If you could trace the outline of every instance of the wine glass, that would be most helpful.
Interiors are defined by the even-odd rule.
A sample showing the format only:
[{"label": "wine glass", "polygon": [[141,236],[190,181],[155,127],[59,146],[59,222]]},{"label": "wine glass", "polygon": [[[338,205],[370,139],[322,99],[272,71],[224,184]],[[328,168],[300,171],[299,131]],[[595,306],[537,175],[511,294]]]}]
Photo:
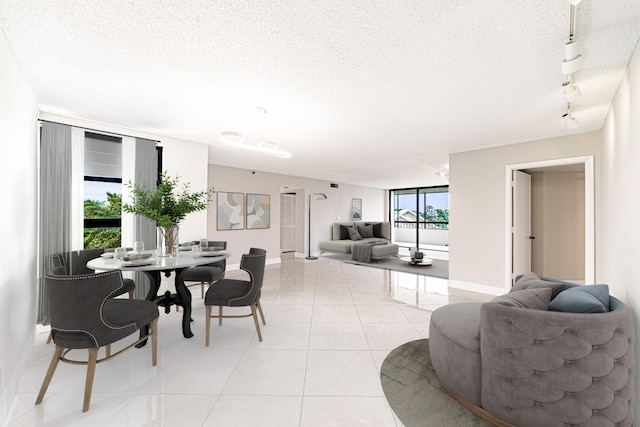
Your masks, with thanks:
[{"label": "wine glass", "polygon": [[208,241],[205,239],[201,239],[199,243],[201,251],[202,252],[206,251],[206,249],[208,246]]},{"label": "wine glass", "polygon": [[114,250],[114,258],[116,262],[116,265],[121,265],[122,263],[123,258],[126,256],[127,252],[125,247],[119,247]]},{"label": "wine glass", "polygon": [[144,250],[144,242],[142,241],[135,241],[133,247],[134,252],[138,254],[142,253]]}]

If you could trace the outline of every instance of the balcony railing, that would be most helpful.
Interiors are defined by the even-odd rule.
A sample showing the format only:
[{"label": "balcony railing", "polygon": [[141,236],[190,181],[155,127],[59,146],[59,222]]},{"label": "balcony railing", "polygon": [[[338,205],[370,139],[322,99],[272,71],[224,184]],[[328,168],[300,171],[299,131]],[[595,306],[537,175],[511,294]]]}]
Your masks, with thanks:
[{"label": "balcony railing", "polygon": [[414,229],[439,230],[448,230],[448,222],[437,222],[421,221],[416,223],[415,221],[394,221],[394,228],[407,229]]}]

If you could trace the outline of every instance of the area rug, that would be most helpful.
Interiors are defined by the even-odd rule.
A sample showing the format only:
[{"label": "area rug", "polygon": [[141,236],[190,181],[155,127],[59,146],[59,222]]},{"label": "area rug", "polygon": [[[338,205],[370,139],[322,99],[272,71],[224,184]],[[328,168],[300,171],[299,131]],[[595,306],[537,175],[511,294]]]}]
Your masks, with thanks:
[{"label": "area rug", "polygon": [[393,257],[387,257],[378,261],[374,261],[367,263],[348,259],[343,261],[346,263],[371,267],[417,274],[441,278],[448,279],[448,260],[442,260],[434,259],[432,266],[415,266],[410,264],[406,261],[403,261]]},{"label": "area rug", "polygon": [[422,339],[403,344],[390,352],[382,364],[380,376],[384,393],[394,412],[406,427],[460,427],[491,426],[493,425],[474,414],[453,398],[444,390],[438,381],[430,359],[428,339]]}]

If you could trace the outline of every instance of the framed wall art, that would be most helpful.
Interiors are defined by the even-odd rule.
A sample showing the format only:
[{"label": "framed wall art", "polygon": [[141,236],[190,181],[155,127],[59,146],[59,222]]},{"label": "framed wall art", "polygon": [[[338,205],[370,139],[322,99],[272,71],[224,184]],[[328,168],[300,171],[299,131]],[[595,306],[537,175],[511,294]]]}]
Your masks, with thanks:
[{"label": "framed wall art", "polygon": [[217,192],[217,230],[240,230],[244,229],[245,209],[245,204],[244,193],[222,192]]},{"label": "framed wall art", "polygon": [[246,229],[266,229],[270,228],[270,196],[262,194],[252,194],[248,193],[246,196]]},{"label": "framed wall art", "polygon": [[351,217],[352,221],[361,221],[362,219],[362,199],[358,199],[354,198],[352,200]]}]

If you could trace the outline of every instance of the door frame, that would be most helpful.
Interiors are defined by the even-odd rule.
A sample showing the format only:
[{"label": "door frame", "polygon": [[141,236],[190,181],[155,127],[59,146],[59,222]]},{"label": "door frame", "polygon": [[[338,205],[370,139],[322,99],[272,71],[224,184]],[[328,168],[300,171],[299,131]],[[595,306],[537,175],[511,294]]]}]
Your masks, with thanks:
[{"label": "door frame", "polygon": [[512,286],[511,279],[512,271],[513,251],[511,235],[512,231],[513,215],[512,172],[518,170],[549,167],[566,165],[583,164],[585,176],[585,229],[584,233],[585,241],[585,284],[595,283],[595,188],[594,155],[583,156],[514,164],[505,166],[505,281],[505,290],[509,291]]}]

